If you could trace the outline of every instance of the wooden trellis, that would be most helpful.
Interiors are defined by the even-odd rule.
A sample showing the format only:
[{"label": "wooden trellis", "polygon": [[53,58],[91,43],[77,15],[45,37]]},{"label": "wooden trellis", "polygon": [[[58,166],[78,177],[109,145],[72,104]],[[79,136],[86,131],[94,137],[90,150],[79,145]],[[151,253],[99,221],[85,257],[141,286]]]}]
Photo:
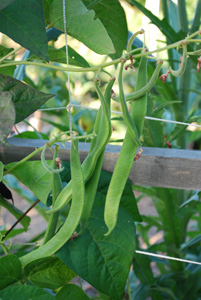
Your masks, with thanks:
[{"label": "wooden trellis", "polygon": [[[143,149],[143,153],[139,160],[135,161],[132,168],[129,178],[131,179],[132,183],[136,185],[147,186],[161,187],[181,189],[192,190],[201,190],[201,151],[194,150],[190,150],[168,149],[144,147]],[[4,164],[20,160],[35,150],[35,148],[43,146],[46,141],[44,140],[25,139],[15,138],[10,138],[9,143],[13,146],[0,145],[0,159]],[[107,145],[103,165],[103,169],[110,172],[113,172],[121,147],[122,146],[111,145]],[[66,143],[64,147],[61,143],[60,146],[61,149],[59,153],[60,158],[65,161],[69,161],[70,155],[70,143]],[[81,161],[86,157],[90,146],[88,143],[79,143],[79,149]],[[52,159],[52,153],[47,151],[46,159]],[[40,159],[40,153],[31,159],[33,160]]]}]

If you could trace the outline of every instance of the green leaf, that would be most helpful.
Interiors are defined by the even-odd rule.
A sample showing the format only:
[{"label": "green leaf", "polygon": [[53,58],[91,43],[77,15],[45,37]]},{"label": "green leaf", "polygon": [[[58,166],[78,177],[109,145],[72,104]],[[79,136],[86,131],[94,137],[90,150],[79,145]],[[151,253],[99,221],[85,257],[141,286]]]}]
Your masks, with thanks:
[{"label": "green leaf", "polygon": [[166,19],[161,20],[153,14],[152,13],[152,12],[145,8],[142,4],[137,1],[133,0],[130,0],[130,4],[135,6],[146,16],[150,19],[152,23],[156,25],[161,31],[169,40],[169,41],[173,43],[179,40],[180,39],[182,39],[183,35],[179,34],[177,34],[174,30],[168,23],[166,20]]},{"label": "green leaf", "polygon": [[16,66],[12,65],[14,66],[12,66],[6,67],[8,66],[4,67],[1,67],[0,69],[0,73],[6,76],[13,76],[14,74],[14,73]]},{"label": "green leaf", "polygon": [[89,0],[85,0],[83,1],[87,8],[91,10],[92,8],[95,12],[96,16],[97,19],[98,17],[106,29],[113,43],[116,53],[111,56],[114,58],[119,58],[122,54],[123,51],[126,47],[128,34],[128,30],[127,25],[125,13],[119,1],[117,0],[105,0],[97,1]]},{"label": "green leaf", "polygon": [[0,46],[0,58],[2,58],[12,51],[13,50],[15,49],[11,48],[7,48],[1,45]]},{"label": "green leaf", "polygon": [[43,13],[42,0],[31,0],[27,1],[19,0],[15,1],[0,11],[0,31],[8,36],[12,39],[17,43],[26,48],[37,55],[48,61],[47,40],[46,29],[44,17]]},{"label": "green leaf", "polygon": [[0,183],[2,181],[3,175],[4,165],[0,160]]},{"label": "green leaf", "polygon": [[[8,256],[1,257],[0,260],[0,290],[1,290],[10,285],[16,282],[21,280],[22,274],[22,268],[21,263],[18,257],[13,255],[6,255]],[[2,295],[0,291],[0,295],[2,298]],[[9,297],[6,299],[10,299]]]},{"label": "green leaf", "polygon": [[[49,46],[48,49],[49,60],[53,62],[56,62],[66,64],[66,50],[65,46],[61,48],[57,49],[53,47]],[[69,46],[68,46],[69,64],[72,65],[85,68],[90,66],[89,65],[88,62],[72,48]],[[37,56],[33,55],[32,57],[31,55],[31,59],[38,59]]]},{"label": "green leaf", "polygon": [[125,210],[120,207],[118,221],[116,226],[112,233],[108,236],[104,235],[107,230],[104,220],[104,209],[101,207],[95,207],[93,210],[85,231],[79,236],[72,241],[68,241],[57,253],[59,257],[67,266],[73,270],[86,281],[105,294],[115,298],[115,300],[121,300],[122,298],[127,278],[133,258],[135,247],[134,241],[135,233],[135,227],[131,217]]},{"label": "green leaf", "polygon": [[201,234],[199,234],[199,235],[192,239],[186,243],[182,245],[182,250],[189,249],[187,248],[194,247],[200,247],[201,243]]},{"label": "green leaf", "polygon": [[14,1],[16,0],[0,0],[0,10],[4,9],[5,7],[9,5]]},{"label": "green leaf", "polygon": [[[72,1],[70,0],[66,0],[66,25],[67,33],[73,37],[84,43],[89,48],[97,53],[102,54],[110,54],[115,52],[114,47],[110,38],[105,28],[99,19],[95,19],[95,11],[88,11],[84,5],[81,0],[76,0]],[[62,0],[54,0],[50,8],[50,21],[53,26],[60,30],[64,31],[63,12]]]},{"label": "green leaf", "polygon": [[[164,141],[163,128],[163,123],[161,122],[157,122],[152,120],[146,119],[144,123],[143,134],[144,144],[149,147],[160,147],[162,146]],[[162,118],[163,113],[163,109],[162,108],[154,111],[155,101],[155,99],[154,98],[150,98],[147,105],[147,115],[153,117],[158,118]]]},{"label": "green leaf", "polygon": [[[42,161],[28,161],[20,165],[14,169],[10,172],[13,175],[24,184],[34,193],[37,198],[41,200],[42,203],[46,204],[47,199],[48,195],[51,190],[51,175],[43,166],[41,162]],[[15,165],[17,163],[10,163],[5,166],[6,169],[8,169]],[[47,161],[48,164],[51,165],[51,161]]]},{"label": "green leaf", "polygon": [[6,138],[9,134],[12,128],[15,123],[15,118],[16,114],[15,113],[15,108],[12,99],[12,93],[10,92],[0,92],[0,110],[1,114],[0,121],[0,142],[6,143]]},{"label": "green leaf", "polygon": [[69,285],[65,285],[55,296],[56,300],[72,300],[76,299],[83,300],[89,300],[89,298],[84,292],[81,288],[76,285],[72,284],[67,284]]},{"label": "green leaf", "polygon": [[46,94],[35,89],[9,76],[5,76],[1,74],[0,75],[0,92],[7,91],[12,94],[12,100],[14,104],[16,112],[16,123],[17,123],[23,120],[32,113],[36,110],[50,98],[54,95]]},{"label": "green leaf", "polygon": [[13,136],[13,138],[17,138],[32,139],[39,139],[39,134],[41,138],[45,140],[48,140],[49,138],[46,134],[40,133],[38,133],[38,136],[36,132],[32,131],[25,131],[17,135]]},{"label": "green leaf", "polygon": [[197,3],[195,11],[194,17],[191,28],[190,33],[192,33],[198,30],[199,30],[200,25],[201,11],[201,1],[199,0],[197,0]]},{"label": "green leaf", "polygon": [[3,300],[31,300],[55,300],[55,298],[51,295],[45,291],[37,287],[32,286],[28,285],[13,285],[15,286],[11,286],[0,291],[0,296],[2,299]]},{"label": "green leaf", "polygon": [[[89,65],[88,62],[72,48],[69,46],[68,46],[69,64],[72,65],[85,68],[90,66]],[[50,47],[48,48],[49,60],[55,62],[62,63],[66,64],[66,50],[65,46],[59,49],[56,49],[52,47]]]},{"label": "green leaf", "polygon": [[47,257],[45,258],[36,260],[32,262],[27,265],[26,266],[24,270],[25,277],[29,280],[35,285],[41,288],[44,288],[55,289],[60,287],[72,280],[73,278],[77,276],[74,272],[65,265],[61,260],[56,257]]},{"label": "green leaf", "polygon": [[[12,229],[12,231],[10,231],[8,235],[4,238],[4,241],[6,241],[6,240],[11,238],[17,236],[22,233],[25,232],[25,229],[23,228],[19,229]],[[3,230],[1,231],[0,232],[3,237],[6,233],[7,231],[7,230]]]},{"label": "green leaf", "polygon": [[[6,200],[0,195],[0,205],[4,207],[14,216],[15,216],[16,219],[19,219],[23,214],[23,212],[17,208],[12,204],[10,203]],[[30,223],[30,218],[29,216],[25,216],[20,222],[24,228],[26,230],[27,230]],[[8,235],[9,237],[11,236],[9,235]]]}]

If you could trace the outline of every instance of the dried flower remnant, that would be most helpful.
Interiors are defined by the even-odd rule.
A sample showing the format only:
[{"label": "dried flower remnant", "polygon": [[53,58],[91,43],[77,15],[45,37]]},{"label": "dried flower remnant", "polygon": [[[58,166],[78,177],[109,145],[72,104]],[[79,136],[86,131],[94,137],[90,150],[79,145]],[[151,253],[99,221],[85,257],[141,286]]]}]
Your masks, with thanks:
[{"label": "dried flower remnant", "polygon": [[143,150],[144,149],[140,148],[134,159],[134,161],[138,160],[141,156],[143,151]]},{"label": "dried flower remnant", "polygon": [[170,72],[169,69],[168,71],[160,76],[159,79],[163,81],[161,82],[165,82]]},{"label": "dried flower remnant", "polygon": [[56,165],[58,169],[61,169],[62,167],[62,162],[60,158],[58,157],[56,158],[55,159]]},{"label": "dried flower remnant", "polygon": [[133,58],[132,53],[129,57],[130,61],[130,64],[126,66],[125,65],[125,70],[127,70],[129,68],[133,69],[134,71],[135,69],[133,65]]},{"label": "dried flower remnant", "polygon": [[197,71],[198,73],[201,67],[201,56],[197,58],[198,63],[197,64]]}]

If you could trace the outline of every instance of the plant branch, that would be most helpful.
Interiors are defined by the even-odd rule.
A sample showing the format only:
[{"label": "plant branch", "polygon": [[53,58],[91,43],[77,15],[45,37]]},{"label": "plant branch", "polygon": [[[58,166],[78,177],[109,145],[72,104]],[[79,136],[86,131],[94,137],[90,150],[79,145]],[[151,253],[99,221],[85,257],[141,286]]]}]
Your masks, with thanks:
[{"label": "plant branch", "polygon": [[[99,65],[86,68],[66,67],[59,66],[52,64],[45,63],[34,61],[22,60],[24,61],[3,62],[4,63],[0,64],[0,68],[7,67],[15,65],[31,65],[49,68],[59,70],[73,72],[93,72],[119,63],[121,59],[121,57],[119,58],[109,62],[104,63]],[[201,42],[201,39],[190,39],[194,36],[200,33],[200,31],[198,31],[186,37],[186,38],[174,43],[161,48],[150,51],[144,52],[134,55],[133,56],[134,59],[160,52],[164,51],[178,47],[183,43],[187,41],[189,42],[187,43],[192,43]],[[127,53],[125,59],[129,61],[129,55],[134,53],[135,51],[136,53],[136,49],[133,50]]]},{"label": "plant branch", "polygon": [[[66,138],[62,140],[61,137],[61,136],[69,133],[71,131],[66,131],[68,132],[63,132],[50,141],[48,143],[49,148],[57,142],[62,142],[68,141],[74,139],[91,139],[95,137],[95,135],[94,133],[82,136],[73,136]],[[46,146],[46,143],[45,145],[39,148],[38,148],[27,156],[26,157],[19,161],[14,165],[10,168],[4,172],[3,176],[7,175],[9,173],[14,169],[25,162],[33,157],[37,154],[41,152]],[[5,167],[6,169],[6,166]]]},{"label": "plant branch", "polygon": [[28,213],[28,212],[34,208],[40,201],[41,200],[37,199],[23,214],[11,227],[5,234],[2,238],[2,240],[5,239],[5,238],[17,225]]}]

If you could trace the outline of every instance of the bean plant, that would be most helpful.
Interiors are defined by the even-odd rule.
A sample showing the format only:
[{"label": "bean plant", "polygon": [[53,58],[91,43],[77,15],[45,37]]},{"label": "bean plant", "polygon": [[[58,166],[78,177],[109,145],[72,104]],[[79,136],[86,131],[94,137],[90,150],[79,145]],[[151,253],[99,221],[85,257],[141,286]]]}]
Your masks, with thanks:
[{"label": "bean plant", "polygon": [[[10,148],[9,136],[13,127],[20,122],[29,122],[25,119],[40,108],[46,108],[73,105],[69,89],[67,71],[71,79],[77,73],[94,75],[90,85],[101,103],[96,115],[92,128],[87,130],[79,124],[80,111],[74,111],[70,118],[67,110],[58,112],[58,118],[62,124],[52,120],[45,120],[60,131],[47,141],[48,136],[36,131],[32,133],[26,133],[30,138],[36,137],[45,141],[43,145],[21,160],[7,164],[0,162],[0,179],[1,183],[0,204],[15,216],[22,225],[21,229],[1,227],[0,236],[1,253],[0,264],[0,299],[90,299],[79,285],[72,284],[71,280],[77,276],[91,284],[99,294],[92,299],[182,299],[201,299],[201,288],[199,280],[200,268],[178,262],[165,262],[166,265],[155,259],[142,256],[134,252],[141,247],[140,240],[147,244],[147,251],[161,251],[175,257],[184,258],[199,259],[200,223],[198,216],[194,217],[197,223],[197,231],[187,235],[187,226],[191,217],[200,212],[198,191],[187,192],[170,189],[148,187],[132,186],[128,177],[135,160],[140,159],[144,146],[161,147],[186,147],[188,140],[182,127],[173,128],[145,120],[146,115],[159,117],[173,113],[175,120],[192,122],[199,121],[199,116],[196,112],[197,107],[192,102],[199,93],[197,81],[201,64],[200,35],[200,1],[198,0],[194,18],[191,27],[188,27],[185,1],[178,1],[178,8],[171,0],[162,2],[162,7],[165,18],[161,21],[137,1],[129,0],[130,10],[134,6],[141,10],[160,29],[167,39],[164,47],[151,51],[147,48],[144,30],[136,28],[135,34],[128,31],[125,13],[119,0],[73,0],[56,0],[9,0],[0,2],[0,31],[20,46],[13,49],[4,44],[0,46],[0,105],[1,109],[0,132],[0,142]],[[10,189],[14,189],[38,210],[47,222],[47,228],[28,243],[21,246],[7,243],[15,236],[27,230],[29,226],[30,218],[15,207]],[[122,116],[119,121],[124,124],[126,130],[118,160],[112,174],[101,171],[106,145],[111,142],[113,131],[113,119],[111,109],[115,104],[121,108]],[[65,45],[67,38],[61,48],[57,48],[55,42],[66,32],[72,38],[81,42],[93,51],[105,58],[103,62],[91,64],[71,47]],[[141,196],[136,199],[133,193],[133,189],[151,197],[158,213],[158,217],[140,216],[137,204]],[[154,226],[158,231],[163,230],[164,234],[162,243],[150,246],[148,230]],[[59,144],[70,142],[70,164],[59,159]],[[79,153],[79,144],[82,140],[90,143],[88,155],[81,164]],[[125,76],[135,76],[135,88],[129,93],[125,92]],[[28,65],[40,70],[38,83],[28,76]],[[171,15],[174,11],[178,13],[181,27],[175,30],[171,25]],[[159,57],[168,50],[168,65]],[[46,160],[46,153],[52,149],[52,160]],[[41,152],[41,161],[34,160],[34,156]],[[22,188],[17,179],[34,193]],[[23,52],[22,59],[18,60],[18,54]],[[155,272],[150,268],[154,261]],[[48,114],[55,117],[55,111]],[[159,59],[152,55],[157,52]],[[42,74],[49,77],[46,81]],[[133,68],[137,69],[134,75]]]}]

